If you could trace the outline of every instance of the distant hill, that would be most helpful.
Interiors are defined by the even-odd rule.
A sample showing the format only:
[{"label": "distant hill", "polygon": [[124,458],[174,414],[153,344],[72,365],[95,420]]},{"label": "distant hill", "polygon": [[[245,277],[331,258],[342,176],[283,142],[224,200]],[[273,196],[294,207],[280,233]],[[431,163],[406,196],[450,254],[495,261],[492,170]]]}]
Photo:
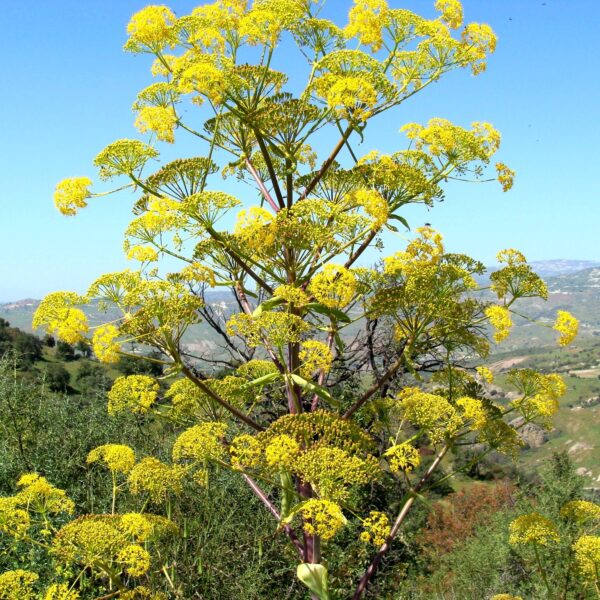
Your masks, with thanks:
[{"label": "distant hill", "polygon": [[532,261],[530,264],[539,275],[544,278],[574,274],[578,272],[596,267],[600,267],[600,261],[578,260],[572,260],[556,259],[558,260]]},{"label": "distant hill", "polygon": [[[547,282],[550,294],[547,303],[537,299],[525,300],[523,312],[550,326],[555,318],[556,310],[560,309],[572,312],[581,322],[580,334],[582,338],[600,336],[600,263],[581,260],[553,260],[532,262],[532,266]],[[518,320],[510,338],[497,349],[502,352],[553,345],[557,334],[549,327],[545,328],[533,325],[524,320]],[[0,304],[0,316],[7,320],[15,327],[27,332],[31,332],[31,322],[33,314],[40,301],[29,298],[8,303]],[[213,331],[205,323],[190,328],[186,335],[186,342],[195,352],[202,353],[214,352],[221,342]],[[215,311],[223,322],[231,312],[238,310],[228,291],[213,291],[206,295]],[[101,313],[93,305],[85,309],[92,325],[112,320],[118,316],[116,312]],[[491,271],[498,267],[491,267]]]}]

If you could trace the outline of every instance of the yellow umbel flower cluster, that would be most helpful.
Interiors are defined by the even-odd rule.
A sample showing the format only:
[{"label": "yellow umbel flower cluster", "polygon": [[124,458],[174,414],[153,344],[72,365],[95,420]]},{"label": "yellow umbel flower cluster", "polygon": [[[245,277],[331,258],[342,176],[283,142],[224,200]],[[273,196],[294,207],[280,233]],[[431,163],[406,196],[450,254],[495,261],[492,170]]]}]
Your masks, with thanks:
[{"label": "yellow umbel flower cluster", "polygon": [[98,447],[89,452],[86,463],[91,464],[97,462],[102,462],[112,472],[127,475],[135,465],[135,453],[133,449],[126,445],[114,444],[106,444]]},{"label": "yellow umbel flower cluster", "polygon": [[263,454],[263,449],[261,443],[253,436],[248,434],[244,434],[234,438],[229,446],[229,450],[231,457],[231,463],[234,469],[243,470],[249,468],[255,468],[261,465]]},{"label": "yellow umbel flower cluster", "polygon": [[523,600],[521,596],[514,596],[510,594],[506,593],[501,593],[503,594],[497,594],[491,597],[490,600]]},{"label": "yellow umbel flower cluster", "polygon": [[542,374],[529,369],[520,369],[509,372],[507,379],[523,396],[511,402],[529,422],[539,417],[546,426],[550,426],[550,418],[559,410],[559,400],[566,392],[566,385],[559,374]]},{"label": "yellow umbel flower cluster", "polygon": [[311,281],[308,288],[309,292],[314,295],[317,301],[326,306],[332,308],[340,309],[347,305],[353,298],[356,290],[357,283],[354,274],[343,266],[330,263],[324,266],[323,270],[315,275]]},{"label": "yellow umbel flower cluster", "polygon": [[378,191],[371,189],[363,189],[355,191],[352,196],[358,205],[362,206],[365,211],[373,220],[373,229],[380,229],[388,220],[390,209],[387,201]]},{"label": "yellow umbel flower cluster", "polygon": [[515,171],[512,170],[503,163],[497,162],[495,166],[497,173],[497,177],[498,181],[501,185],[504,192],[508,191],[513,187],[515,175]]},{"label": "yellow umbel flower cluster", "polygon": [[586,580],[598,583],[600,568],[600,536],[585,535],[581,537],[573,544],[573,548],[575,556],[575,560],[580,574]]},{"label": "yellow umbel flower cluster", "polygon": [[509,527],[509,543],[512,545],[521,545],[530,544],[546,546],[554,542],[558,542],[560,538],[555,524],[549,519],[536,512],[534,512],[518,517],[512,521]]},{"label": "yellow umbel flower cluster", "polygon": [[486,410],[482,401],[478,399],[465,396],[457,399],[456,404],[461,410],[461,416],[465,422],[470,422],[470,428],[473,430],[480,430],[484,429],[488,421],[488,413]]},{"label": "yellow umbel flower cluster", "polygon": [[87,318],[81,309],[75,308],[75,305],[84,303],[85,299],[73,292],[55,292],[48,295],[43,299],[33,315],[32,325],[34,329],[39,328],[45,328],[49,334],[54,334],[60,339],[70,344],[74,344],[83,339],[89,328]]},{"label": "yellow umbel flower cluster", "polygon": [[600,520],[600,505],[589,501],[581,500],[575,500],[569,502],[562,507],[560,513],[562,517],[580,524],[599,522]]},{"label": "yellow umbel flower cluster", "polygon": [[153,457],[146,457],[134,466],[128,476],[128,483],[131,490],[134,494],[147,493],[153,502],[158,503],[165,501],[170,494],[177,495],[182,492],[182,481],[187,469],[179,465],[168,465]]},{"label": "yellow umbel flower cluster", "polygon": [[274,290],[274,296],[281,298],[290,304],[293,304],[299,307],[303,306],[308,303],[309,299],[308,296],[301,288],[290,285],[281,285]]},{"label": "yellow umbel flower cluster", "polygon": [[485,309],[485,313],[495,330],[493,338],[497,344],[507,338],[513,325],[509,310],[505,306],[493,305]]},{"label": "yellow umbel flower cluster", "polygon": [[175,461],[183,461],[190,460],[196,462],[205,462],[209,460],[219,459],[223,459],[225,455],[225,448],[223,444],[223,438],[227,430],[227,424],[219,422],[206,422],[188,429],[178,436],[173,447],[172,454]]},{"label": "yellow umbel flower cluster", "polygon": [[497,259],[499,263],[506,263],[507,266],[491,274],[490,278],[492,282],[491,289],[497,294],[499,299],[503,299],[510,294],[513,298],[534,297],[539,297],[543,299],[547,299],[548,293],[547,286],[543,281],[532,269],[527,263],[525,256],[517,250],[513,249],[506,249],[501,251],[497,255]]},{"label": "yellow umbel flower cluster", "polygon": [[174,524],[167,519],[154,515],[133,513],[129,515],[89,515],[73,520],[61,528],[54,538],[51,551],[58,563],[66,567],[73,565],[80,565],[91,569],[96,576],[108,576],[114,582],[114,578],[124,571],[133,576],[141,576],[147,572],[151,562],[147,547],[148,543],[176,531]]},{"label": "yellow umbel flower cluster", "polygon": [[141,108],[135,121],[135,127],[142,133],[151,132],[155,134],[158,140],[170,143],[174,143],[175,139],[174,131],[178,121],[178,117],[173,109],[161,106],[147,106]]},{"label": "yellow umbel flower cluster", "polygon": [[364,530],[360,535],[361,541],[372,544],[378,547],[384,543],[390,533],[391,528],[389,518],[385,513],[378,511],[372,511],[366,519],[362,522]]},{"label": "yellow umbel flower cluster", "polygon": [[452,29],[457,29],[461,27],[463,20],[463,8],[461,2],[458,0],[437,0],[435,4],[435,8],[442,13],[441,18]]},{"label": "yellow umbel flower cluster", "polygon": [[394,473],[398,474],[401,472],[409,473],[421,463],[421,457],[419,451],[409,443],[405,442],[400,444],[396,444],[391,447],[384,453],[384,457],[387,458],[390,470]]},{"label": "yellow umbel flower cluster", "polygon": [[281,434],[272,438],[265,448],[265,458],[268,466],[274,469],[281,470],[291,470],[295,461],[300,453],[300,446],[295,439],[285,434]]},{"label": "yellow umbel flower cluster", "polygon": [[72,216],[76,214],[79,209],[87,206],[86,199],[90,197],[89,187],[92,185],[92,181],[86,177],[80,177],[65,179],[57,184],[54,195],[54,202],[56,207],[63,215]]},{"label": "yellow umbel flower cluster", "polygon": [[47,590],[44,596],[44,600],[79,600],[80,596],[76,590],[72,590],[68,584],[52,584]]},{"label": "yellow umbel flower cluster", "polygon": [[412,142],[417,150],[427,149],[430,154],[437,157],[444,156],[457,158],[470,161],[477,160],[487,164],[490,158],[500,147],[501,135],[489,123],[477,122],[472,123],[472,129],[468,130],[458,126],[445,119],[433,118],[424,126],[418,123],[411,123],[404,125],[401,129]]},{"label": "yellow umbel flower cluster", "polygon": [[0,598],[3,600],[35,600],[37,595],[34,591],[33,587],[39,576],[35,573],[21,569],[10,570],[0,574]]},{"label": "yellow umbel flower cluster", "polygon": [[301,342],[302,336],[310,330],[310,325],[298,316],[290,313],[267,311],[256,317],[243,313],[235,314],[227,321],[227,332],[229,336],[239,335],[245,338],[247,344],[252,347],[256,347],[266,343],[276,347],[282,347],[289,343]]},{"label": "yellow umbel flower cluster", "polygon": [[553,327],[553,328],[561,334],[558,341],[561,346],[567,346],[575,339],[578,333],[579,326],[579,322],[573,315],[566,311],[560,310],[557,313],[557,317]]},{"label": "yellow umbel flower cluster", "polygon": [[346,500],[349,494],[349,487],[353,485],[364,485],[376,479],[380,471],[378,460],[371,456],[364,458],[351,454],[340,448],[324,446],[318,446],[304,452],[295,460],[292,468],[293,472],[299,475],[302,481],[309,482],[320,497],[339,502]]},{"label": "yellow umbel flower cluster", "polygon": [[482,366],[476,367],[476,372],[483,381],[488,384],[492,384],[494,380],[494,376],[492,372],[489,368]]},{"label": "yellow umbel flower cluster", "polygon": [[388,21],[389,8],[386,0],[354,0],[354,4],[349,13],[349,22],[344,31],[344,35],[348,38],[358,37],[360,44],[370,47],[372,51],[376,52],[382,47],[383,41],[383,29]]},{"label": "yellow umbel flower cluster", "polygon": [[134,577],[138,577],[147,573],[150,568],[151,562],[150,554],[142,547],[136,544],[130,544],[121,550],[117,556],[117,562],[121,563],[123,569],[130,575]]},{"label": "yellow umbel flower cluster", "polygon": [[130,375],[117,378],[108,394],[108,412],[112,415],[127,411],[137,414],[147,413],[156,399],[159,388],[159,385],[153,378],[146,375]]},{"label": "yellow umbel flower cluster", "polygon": [[426,432],[430,440],[434,444],[440,442],[446,437],[455,434],[463,423],[455,408],[449,403],[447,399],[441,396],[424,392],[416,388],[406,388],[396,396],[404,417],[414,426]]},{"label": "yellow umbel flower cluster", "polygon": [[24,507],[28,510],[42,514],[56,514],[63,513],[72,514],[74,510],[74,504],[72,500],[68,498],[65,491],[57,488],[48,482],[46,478],[34,473],[30,473],[21,476],[17,483],[18,487],[22,488],[15,497],[18,505]]},{"label": "yellow umbel flower cluster", "polygon": [[27,532],[31,525],[31,520],[29,514],[26,510],[19,508],[19,501],[17,497],[4,497],[0,499],[0,532],[17,539],[23,537]]},{"label": "yellow umbel flower cluster", "polygon": [[311,499],[302,504],[299,511],[304,521],[304,531],[310,535],[318,535],[324,542],[334,537],[339,530],[345,525],[347,521],[342,512],[341,508],[335,503],[327,500]]},{"label": "yellow umbel flower cluster", "polygon": [[136,260],[140,262],[156,262],[158,259],[158,251],[151,246],[135,245],[130,247],[127,251],[127,260]]},{"label": "yellow umbel flower cluster", "polygon": [[301,373],[304,377],[309,378],[313,376],[317,372],[321,372],[328,373],[331,368],[334,358],[332,353],[327,344],[316,340],[305,340],[302,344],[299,354],[299,358],[301,362]]},{"label": "yellow umbel flower cluster", "polygon": [[170,9],[164,6],[152,5],[144,8],[132,16],[127,28],[127,32],[130,38],[125,47],[126,50],[137,52],[142,51],[160,52],[167,45],[175,43],[176,36],[172,26],[176,21],[176,17]]},{"label": "yellow umbel flower cluster", "polygon": [[239,34],[244,37],[250,45],[267,45],[272,47],[276,45],[283,31],[291,27],[300,20],[305,12],[306,3],[301,0],[259,0],[253,3],[253,8],[241,17],[239,25]]},{"label": "yellow umbel flower cluster", "polygon": [[111,364],[119,361],[120,355],[121,345],[115,341],[120,335],[119,329],[115,325],[109,324],[98,326],[93,335],[92,342],[92,347],[95,357],[101,362]]}]

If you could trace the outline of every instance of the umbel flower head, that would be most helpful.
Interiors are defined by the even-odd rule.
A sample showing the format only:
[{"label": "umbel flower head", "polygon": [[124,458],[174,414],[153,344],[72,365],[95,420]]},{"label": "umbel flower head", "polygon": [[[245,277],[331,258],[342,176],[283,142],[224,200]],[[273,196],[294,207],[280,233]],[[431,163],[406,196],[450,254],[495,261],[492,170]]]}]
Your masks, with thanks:
[{"label": "umbel flower head", "polygon": [[549,519],[535,512],[515,518],[509,526],[509,543],[512,545],[523,545],[530,544],[544,546],[560,541],[559,535],[555,524]]},{"label": "umbel flower head", "polygon": [[91,195],[89,189],[92,184],[91,178],[83,177],[77,177],[63,180],[57,184],[54,195],[54,200],[56,208],[64,215],[71,216],[75,215],[79,209],[87,206],[86,199]]}]

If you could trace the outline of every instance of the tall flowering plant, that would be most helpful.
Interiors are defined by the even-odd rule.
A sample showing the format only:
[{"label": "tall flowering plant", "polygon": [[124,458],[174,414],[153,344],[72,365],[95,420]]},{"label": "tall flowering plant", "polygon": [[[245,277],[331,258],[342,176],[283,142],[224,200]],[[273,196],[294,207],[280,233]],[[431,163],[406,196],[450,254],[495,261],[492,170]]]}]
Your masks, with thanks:
[{"label": "tall flowering plant", "polygon": [[[486,369],[470,370],[463,365],[488,353],[487,324],[492,323],[496,343],[509,335],[513,307],[521,298],[547,296],[547,288],[516,249],[500,252],[501,268],[491,276],[491,295],[476,294],[483,265],[465,255],[446,253],[441,235],[429,227],[419,228],[405,249],[385,258],[377,269],[364,266],[370,248],[383,248],[382,233],[408,225],[402,213],[408,204],[432,205],[444,197],[443,184],[449,179],[485,181],[501,136],[489,123],[477,122],[466,128],[439,117],[401,127],[408,143],[392,154],[360,153],[357,143],[368,137],[370,121],[393,110],[456,68],[481,74],[497,40],[488,24],[464,23],[460,0],[437,0],[435,19],[388,7],[386,0],[355,0],[344,27],[321,17],[321,3],[304,0],[218,0],[178,17],[166,6],[148,6],[132,17],[126,51],[150,56],[154,81],[134,100],[135,126],[148,140],[122,139],[107,146],[94,160],[101,180],[136,193],[132,220],[125,233],[124,251],[140,268],[100,276],[84,295],[64,291],[48,295],[36,311],[33,324],[69,342],[89,340],[98,359],[111,364],[126,352],[129,341],[159,350],[166,369],[161,382],[143,374],[117,378],[108,395],[108,411],[159,415],[181,426],[169,466],[150,456],[137,462],[126,447],[108,446],[95,450],[88,460],[103,463],[112,471],[115,491],[123,482],[159,501],[189,478],[205,486],[215,465],[238,472],[274,518],[274,525],[297,552],[297,576],[317,599],[330,598],[326,555],[331,541],[353,521],[367,550],[363,576],[345,584],[348,597],[361,598],[397,537],[413,504],[426,493],[433,475],[459,445],[472,445],[483,454],[494,450],[514,455],[521,445],[516,423],[549,423],[566,388],[559,377],[520,369],[509,376],[519,395],[507,405],[490,401],[484,392],[493,375]],[[92,192],[92,180],[83,176],[58,183],[54,203],[64,215],[73,215],[92,199],[114,191]],[[223,347],[216,356],[192,356],[184,341],[187,329],[202,321],[213,328]],[[153,171],[161,143],[173,144],[180,135],[196,139],[199,156],[174,160]],[[119,310],[120,317],[107,324],[91,326],[81,306],[99,299],[101,307]],[[289,75],[279,70],[281,45],[293,44],[307,68]],[[377,509],[367,490],[382,482],[395,487],[400,502]],[[229,288],[236,309],[224,319],[210,302],[210,288]],[[562,345],[571,342],[578,323],[563,311],[556,322]],[[498,161],[495,175],[505,191],[511,189],[514,173]],[[219,190],[220,176],[236,182],[237,195]],[[161,264],[162,257],[178,260],[182,268],[169,272]],[[110,525],[119,533],[125,516]],[[524,417],[509,424],[509,414]]]}]

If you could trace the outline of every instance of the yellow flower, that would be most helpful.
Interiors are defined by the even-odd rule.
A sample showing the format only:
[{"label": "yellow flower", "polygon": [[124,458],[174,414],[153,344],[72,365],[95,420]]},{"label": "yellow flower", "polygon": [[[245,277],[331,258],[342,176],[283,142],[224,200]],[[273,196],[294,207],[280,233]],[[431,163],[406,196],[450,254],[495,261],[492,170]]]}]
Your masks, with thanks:
[{"label": "yellow flower", "polygon": [[173,459],[176,461],[182,461],[188,459],[200,462],[207,461],[213,459],[223,459],[225,455],[225,449],[222,441],[227,429],[227,424],[219,422],[206,422],[188,429],[178,436],[173,447]]},{"label": "yellow flower", "polygon": [[34,473],[30,473],[21,476],[17,484],[21,489],[15,497],[18,505],[24,507],[29,511],[35,511],[43,514],[48,513],[52,513],[56,514],[64,512],[70,514],[74,512],[74,504],[72,500],[68,498],[65,491],[57,488],[48,482],[46,478]]},{"label": "yellow flower", "polygon": [[462,410],[462,418],[466,421],[471,421],[471,430],[481,430],[485,428],[488,420],[488,415],[481,400],[469,397],[462,397],[456,400],[456,405]]},{"label": "yellow flower", "polygon": [[401,472],[409,473],[415,468],[419,466],[421,459],[419,451],[409,443],[405,442],[391,447],[383,454],[388,459],[388,463],[391,471],[397,474]]},{"label": "yellow flower", "polygon": [[86,315],[74,305],[83,303],[84,299],[76,293],[70,292],[55,292],[48,295],[43,299],[33,315],[32,325],[34,329],[41,327],[45,328],[49,334],[54,334],[62,340],[71,344],[81,341],[89,329]]},{"label": "yellow flower", "polygon": [[455,409],[444,397],[423,392],[417,388],[406,388],[397,396],[405,418],[416,427],[426,431],[431,442],[435,444],[441,441],[447,436],[451,436],[457,432],[462,422]]},{"label": "yellow flower", "polygon": [[389,216],[389,207],[388,203],[382,195],[378,191],[370,189],[362,189],[357,191],[353,195],[353,197],[358,204],[363,207],[365,211],[373,220],[373,228],[377,229],[384,225],[387,221]]},{"label": "yellow flower", "polygon": [[131,247],[130,247],[127,253],[127,259],[129,260],[133,259],[142,262],[154,262],[158,260],[158,253],[156,249],[151,246],[146,246],[136,245]]},{"label": "yellow flower", "polygon": [[314,83],[315,91],[324,98],[331,109],[335,110],[340,118],[357,121],[365,121],[371,116],[372,112],[378,101],[378,93],[372,83],[362,77],[347,75],[336,75],[328,73],[316,79]]},{"label": "yellow flower", "polygon": [[259,466],[262,460],[263,450],[262,446],[258,440],[253,436],[248,434],[244,434],[234,438],[231,443],[229,449],[231,457],[231,463],[234,468],[242,470],[248,468],[254,468]]},{"label": "yellow flower", "polygon": [[133,467],[128,477],[128,483],[131,490],[135,495],[144,492],[148,493],[153,502],[158,503],[165,501],[169,494],[180,494],[182,491],[182,480],[187,470],[179,465],[170,466],[152,457],[146,457]]},{"label": "yellow flower", "polygon": [[560,513],[563,517],[579,524],[583,524],[587,522],[591,522],[600,521],[600,505],[588,501],[580,500],[575,500],[569,502],[562,507]]},{"label": "yellow flower", "polygon": [[342,308],[348,304],[354,296],[356,289],[357,282],[352,272],[341,265],[329,264],[324,266],[323,270],[314,276],[308,287],[310,293],[313,294],[317,301],[326,306],[332,308]]},{"label": "yellow flower", "polygon": [[320,371],[326,373],[330,370],[334,357],[327,344],[316,340],[305,340],[302,344],[299,354],[299,358],[301,363],[301,373],[304,377],[308,378],[312,377],[315,372]]},{"label": "yellow flower", "polygon": [[600,571],[600,537],[588,535],[580,537],[573,545],[573,548],[578,569],[583,578],[589,581],[593,581],[598,582],[598,574]]},{"label": "yellow flower", "polygon": [[140,414],[147,413],[156,399],[159,386],[157,382],[151,377],[144,375],[133,375],[129,376],[122,376],[116,379],[111,389],[108,393],[108,412],[112,415],[128,410],[135,414]]},{"label": "yellow flower", "polygon": [[302,306],[308,303],[309,300],[307,295],[301,288],[290,285],[281,285],[274,290],[274,296],[279,297],[291,304],[298,306]]},{"label": "yellow flower", "polygon": [[176,113],[172,108],[168,108],[161,106],[147,106],[140,109],[135,122],[135,127],[142,133],[151,132],[155,134],[158,140],[170,143],[174,143],[175,140],[174,131],[178,119]]},{"label": "yellow flower", "polygon": [[458,0],[437,0],[435,6],[436,9],[442,13],[442,20],[447,23],[450,28],[457,29],[461,27],[463,20],[463,10],[461,2]]},{"label": "yellow flower", "polygon": [[144,48],[154,52],[162,50],[167,44],[172,44],[175,40],[174,33],[172,27],[176,20],[175,16],[171,10],[164,6],[152,5],[144,8],[133,15],[127,27],[127,32],[130,37],[130,39],[124,48],[131,51],[139,51]]},{"label": "yellow flower", "polygon": [[91,178],[83,177],[65,179],[57,184],[54,195],[54,202],[56,207],[63,215],[72,216],[76,214],[78,209],[88,206],[86,200],[90,195],[89,188],[92,184]]},{"label": "yellow flower", "polygon": [[151,561],[150,555],[147,550],[136,544],[130,544],[121,550],[116,559],[121,563],[128,574],[135,577],[141,576],[147,573],[150,567]]},{"label": "yellow flower", "polygon": [[377,52],[381,47],[383,43],[383,29],[387,23],[389,10],[388,5],[386,0],[354,0],[354,4],[349,13],[349,22],[344,31],[345,36],[348,38],[357,37],[360,43],[371,48],[372,52]]},{"label": "yellow flower", "polygon": [[485,309],[485,315],[487,316],[495,330],[494,336],[493,336],[497,344],[507,338],[513,325],[509,310],[505,306],[493,305]]},{"label": "yellow flower", "polygon": [[121,348],[120,344],[114,341],[119,337],[120,333],[117,327],[111,324],[106,324],[98,327],[94,333],[92,340],[92,346],[94,354],[99,361],[105,363],[115,363],[119,361],[120,355],[119,353]]},{"label": "yellow flower", "polygon": [[340,529],[345,525],[347,521],[342,512],[341,508],[335,503],[327,500],[311,499],[303,503],[299,511],[304,521],[304,530],[307,534],[320,536],[325,541],[333,538]]},{"label": "yellow flower", "polygon": [[300,476],[301,480],[311,484],[320,497],[341,502],[349,496],[349,487],[353,485],[364,485],[377,478],[380,471],[377,459],[369,455],[363,458],[350,453],[340,448],[318,445],[302,453],[291,465],[291,470]]},{"label": "yellow flower", "polygon": [[33,589],[33,585],[40,578],[37,574],[27,570],[18,569],[16,570],[10,570],[0,574],[0,599],[5,600],[35,600],[36,596]]},{"label": "yellow flower", "polygon": [[128,446],[117,444],[106,444],[98,447],[90,451],[87,457],[87,463],[102,462],[108,467],[111,472],[127,475],[135,465],[135,451]]},{"label": "yellow flower", "polygon": [[566,311],[558,310],[556,320],[553,326],[553,328],[561,334],[558,341],[561,346],[567,346],[574,340],[578,333],[579,322],[573,315]]},{"label": "yellow flower", "polygon": [[77,600],[81,597],[78,592],[70,589],[69,585],[65,584],[52,584],[47,590],[44,596],[44,600]]},{"label": "yellow flower", "polygon": [[0,499],[0,532],[15,538],[19,538],[26,534],[29,529],[31,523],[29,513],[25,510],[18,508],[18,497],[5,497]]},{"label": "yellow flower", "polygon": [[294,463],[300,452],[300,447],[297,441],[286,434],[282,434],[274,437],[266,447],[265,452],[266,463],[272,468],[291,470]]},{"label": "yellow flower", "polygon": [[514,596],[510,594],[507,594],[503,593],[501,594],[497,594],[493,596],[490,600],[523,600],[521,596]]},{"label": "yellow flower", "polygon": [[360,540],[366,543],[371,543],[376,546],[381,546],[386,540],[390,533],[391,528],[388,516],[384,513],[377,511],[372,511],[367,519],[363,520],[363,525],[364,531],[361,533]]},{"label": "yellow flower", "polygon": [[555,525],[552,521],[536,512],[516,517],[509,526],[509,544],[516,545],[532,544],[546,546],[553,542],[559,542],[559,535]]},{"label": "yellow flower", "polygon": [[488,384],[492,384],[494,380],[494,376],[492,372],[489,368],[482,366],[476,368],[476,371],[483,381]]},{"label": "yellow flower", "polygon": [[501,185],[504,192],[508,191],[513,187],[515,172],[509,168],[505,164],[498,162],[495,166],[497,173],[497,177],[498,181]]}]

